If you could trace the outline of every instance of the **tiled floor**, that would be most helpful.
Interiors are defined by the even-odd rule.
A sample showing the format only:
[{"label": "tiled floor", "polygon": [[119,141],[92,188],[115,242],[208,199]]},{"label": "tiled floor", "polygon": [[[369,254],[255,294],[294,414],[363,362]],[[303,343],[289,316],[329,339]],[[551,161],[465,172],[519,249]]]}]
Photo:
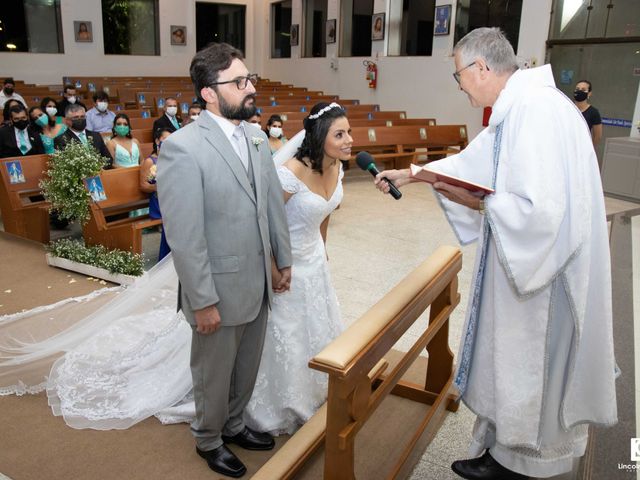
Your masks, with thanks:
[{"label": "tiled floor", "polygon": [[[348,171],[345,180],[345,196],[341,206],[332,216],[328,236],[328,251],[333,279],[338,295],[344,320],[347,324],[358,318],[392,287],[432,253],[441,244],[457,245],[456,239],[438,206],[429,187],[415,184],[405,187],[403,198],[397,202],[388,196],[384,196],[374,189],[370,175],[357,171]],[[456,414],[449,414],[438,434],[426,451],[413,473],[411,480],[437,480],[456,479],[449,466],[454,459],[465,458],[474,418],[470,411],[462,406]],[[457,352],[462,327],[475,251],[475,245],[463,248],[463,269],[459,278],[461,302],[450,322],[450,344],[452,351]],[[633,219],[634,237],[634,278],[639,286],[638,273],[640,269],[640,216]],[[145,234],[143,243],[148,266],[152,265],[157,254],[159,233]],[[405,351],[411,345],[425,325],[425,320],[420,318],[395,347]],[[640,295],[636,287],[636,321],[640,310]],[[569,479],[572,475],[561,477]]]}]

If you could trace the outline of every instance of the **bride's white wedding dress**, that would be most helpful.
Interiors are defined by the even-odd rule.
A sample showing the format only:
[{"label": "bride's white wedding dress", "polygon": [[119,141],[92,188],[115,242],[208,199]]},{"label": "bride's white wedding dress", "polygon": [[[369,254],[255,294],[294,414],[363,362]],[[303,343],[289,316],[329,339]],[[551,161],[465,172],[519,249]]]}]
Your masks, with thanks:
[{"label": "bride's white wedding dress", "polygon": [[[45,389],[53,412],[64,417],[67,424],[75,428],[124,429],[154,414],[164,423],[189,421],[196,415],[191,390],[190,351],[191,329],[181,313],[176,313],[177,277],[170,255],[151,270],[148,275],[126,289],[106,289],[98,293],[20,314],[0,317],[0,395],[34,393]],[[319,228],[322,222],[339,204],[342,198],[342,170],[334,193],[328,201],[312,192],[283,165],[277,169],[284,190],[293,194],[285,206],[290,230],[293,259],[291,290],[275,296],[268,322],[263,355],[253,395],[245,411],[246,423],[254,429],[279,433],[291,433],[309,418],[325,400],[327,385],[326,375],[307,368],[308,361],[343,330],[336,295],[331,283],[324,245]]]}]

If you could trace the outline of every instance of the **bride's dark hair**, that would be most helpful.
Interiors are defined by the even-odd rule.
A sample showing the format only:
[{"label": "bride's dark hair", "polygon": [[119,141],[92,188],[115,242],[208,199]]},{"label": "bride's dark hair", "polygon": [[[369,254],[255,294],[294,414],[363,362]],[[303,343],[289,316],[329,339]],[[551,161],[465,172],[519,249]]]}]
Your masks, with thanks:
[{"label": "bride's dark hair", "polygon": [[322,102],[315,105],[311,110],[309,114],[303,121],[305,132],[305,138],[295,154],[295,158],[306,164],[304,160],[305,156],[310,161],[312,170],[322,174],[322,166],[324,155],[324,143],[330,127],[337,118],[346,117],[346,111],[338,104]]}]

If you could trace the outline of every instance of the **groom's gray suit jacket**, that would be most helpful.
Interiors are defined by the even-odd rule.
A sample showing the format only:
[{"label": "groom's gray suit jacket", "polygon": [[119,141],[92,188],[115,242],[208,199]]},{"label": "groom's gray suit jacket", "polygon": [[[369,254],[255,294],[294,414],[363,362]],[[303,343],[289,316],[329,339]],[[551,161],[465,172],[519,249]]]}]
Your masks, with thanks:
[{"label": "groom's gray suit jacket", "polygon": [[256,318],[264,299],[265,291],[271,301],[271,254],[275,258],[278,269],[292,265],[288,227],[285,214],[282,189],[272,159],[266,135],[250,123],[244,122],[255,189],[251,185],[249,176],[227,137],[209,114],[203,112],[196,121],[171,134],[162,145],[157,165],[158,194],[167,240],[172,250],[175,267],[182,287],[181,300],[183,312],[190,323],[195,326],[194,311],[215,304],[219,310],[223,326],[240,325]]}]

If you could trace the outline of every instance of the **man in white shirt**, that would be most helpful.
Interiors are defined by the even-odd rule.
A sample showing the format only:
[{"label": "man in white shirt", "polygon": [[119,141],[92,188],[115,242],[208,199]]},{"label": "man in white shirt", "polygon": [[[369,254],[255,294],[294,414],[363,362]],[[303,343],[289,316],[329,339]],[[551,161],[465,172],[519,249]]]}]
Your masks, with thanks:
[{"label": "man in white shirt", "polygon": [[15,92],[15,83],[13,78],[9,77],[4,80],[4,86],[0,94],[0,108],[3,108],[5,103],[9,100],[13,99],[21,102],[25,107],[27,106],[26,102],[23,97]]},{"label": "man in white shirt", "polygon": [[[453,471],[467,480],[545,478],[571,471],[574,459],[585,454],[589,425],[610,426],[617,422],[615,379],[617,372],[613,350],[610,255],[603,194],[596,156],[585,121],[572,102],[555,87],[550,65],[519,71],[513,48],[498,28],[479,28],[469,33],[454,47],[455,79],[474,107],[493,107],[488,126],[460,154],[429,164],[429,168],[493,188],[496,193],[480,196],[447,183],[435,182],[436,195],[461,244],[478,243],[467,316],[461,339],[455,383],[465,404],[477,415],[469,455],[480,457],[452,463]],[[414,180],[406,170],[382,171],[375,180],[381,190],[388,192],[389,187],[383,176],[401,186]]]}]

